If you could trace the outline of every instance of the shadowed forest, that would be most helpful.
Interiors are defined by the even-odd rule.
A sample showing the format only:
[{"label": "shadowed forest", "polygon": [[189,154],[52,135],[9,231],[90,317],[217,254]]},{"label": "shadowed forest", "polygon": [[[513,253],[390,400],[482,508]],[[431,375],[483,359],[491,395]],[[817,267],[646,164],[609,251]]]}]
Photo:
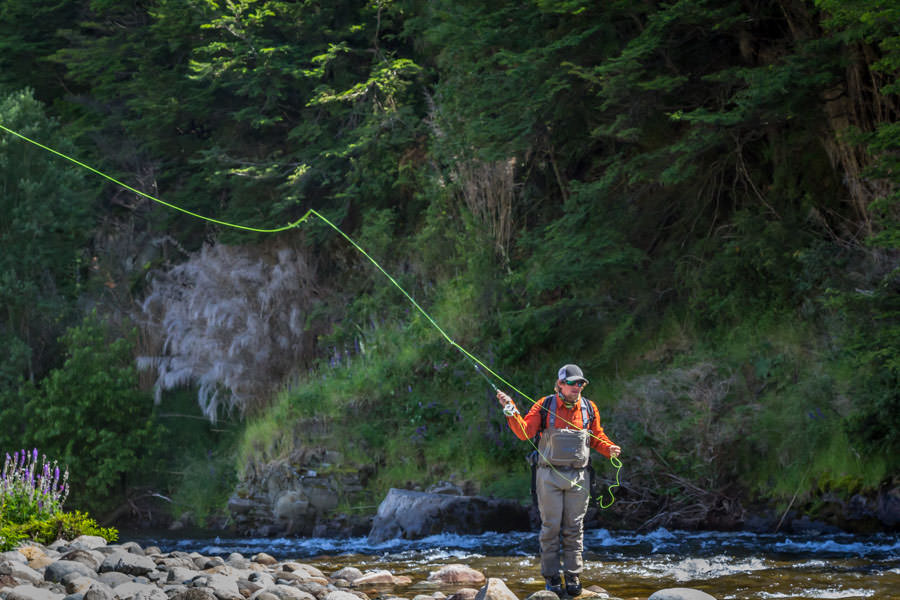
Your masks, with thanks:
[{"label": "shadowed forest", "polygon": [[[725,527],[740,525],[744,511],[796,511],[845,526],[849,505],[858,507],[860,527],[877,527],[871,513],[879,495],[900,486],[900,81],[900,4],[894,0],[522,0],[143,0],[1,0],[0,5],[0,124],[188,211],[249,227],[280,228],[314,208],[357,242],[463,347],[532,398],[551,393],[557,367],[573,361],[583,368],[607,434],[623,448],[622,488],[606,517],[611,525]],[[371,512],[390,487],[421,488],[447,480],[479,494],[528,500],[527,446],[510,433],[488,383],[366,258],[335,231],[314,219],[275,235],[233,229],[173,211],[4,132],[0,136],[0,451],[36,448],[69,467],[73,506],[95,511],[107,521],[191,512],[195,525],[227,526],[226,501],[253,471],[318,447],[341,457],[335,468],[364,473],[363,489],[341,500],[337,512]],[[594,461],[602,478],[613,470]]]}]

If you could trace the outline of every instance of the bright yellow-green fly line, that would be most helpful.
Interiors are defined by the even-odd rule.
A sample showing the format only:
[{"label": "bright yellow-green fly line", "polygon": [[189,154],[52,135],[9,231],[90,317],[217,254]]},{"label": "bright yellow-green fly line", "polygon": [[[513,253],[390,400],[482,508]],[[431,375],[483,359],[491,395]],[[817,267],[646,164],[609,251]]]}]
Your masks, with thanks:
[{"label": "bright yellow-green fly line", "polygon": [[[286,231],[297,227],[308,219],[312,214],[333,229],[374,265],[411,303],[443,337],[450,345],[458,350],[475,365],[476,369],[496,391],[498,387],[482,373],[482,369],[532,403],[537,402],[492,370],[479,359],[453,340],[438,324],[388,272],[351,238],[328,219],[313,209],[309,209],[301,218],[286,225],[274,228],[258,228],[228,222],[198,214],[150,195],[124,183],[80,161],[0,124],[0,129],[18,138],[77,165],[133,193],[159,204],[201,220],[236,229],[260,233],[276,233]],[[601,498],[599,503],[602,508],[608,508],[615,500],[611,490],[619,485],[619,472],[623,463],[613,456],[611,461],[616,470],[616,483],[608,487],[612,501],[605,506]],[[529,440],[531,444],[537,448],[533,441]]]}]

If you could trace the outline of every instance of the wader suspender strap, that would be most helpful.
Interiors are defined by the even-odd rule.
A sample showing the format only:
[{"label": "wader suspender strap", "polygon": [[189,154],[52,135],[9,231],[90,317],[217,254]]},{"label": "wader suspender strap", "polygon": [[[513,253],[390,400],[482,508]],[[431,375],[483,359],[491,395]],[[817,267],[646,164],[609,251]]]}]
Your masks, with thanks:
[{"label": "wader suspender strap", "polygon": [[[543,425],[542,430],[551,427],[555,427],[557,408],[557,396],[556,394],[546,397],[543,404],[543,412],[542,417]],[[593,410],[588,400],[584,398],[580,398],[582,418],[582,427],[586,430],[590,429],[594,417]]]},{"label": "wader suspender strap", "polygon": [[[532,439],[532,444],[536,449],[543,430],[555,426],[556,416],[556,393],[544,398],[541,402],[541,428]],[[595,416],[593,408],[587,399],[581,397],[582,424],[584,429],[589,430]],[[537,449],[532,454],[536,457]],[[534,465],[537,462],[535,458]]]},{"label": "wader suspender strap", "polygon": [[[541,427],[537,434],[532,438],[533,445],[537,446],[543,430],[548,428],[548,425],[554,428],[556,419],[556,402],[557,396],[554,394],[544,398],[541,403]],[[582,424],[584,429],[589,429],[595,417],[593,408],[587,399],[581,397]]]}]

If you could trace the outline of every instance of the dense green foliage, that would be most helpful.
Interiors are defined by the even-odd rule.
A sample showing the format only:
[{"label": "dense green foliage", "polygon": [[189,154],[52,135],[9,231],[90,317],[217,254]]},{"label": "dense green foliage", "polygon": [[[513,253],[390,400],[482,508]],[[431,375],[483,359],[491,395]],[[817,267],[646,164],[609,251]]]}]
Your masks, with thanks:
[{"label": "dense green foliage", "polygon": [[[61,332],[61,324],[72,318],[75,302],[84,284],[91,228],[96,219],[92,212],[96,193],[85,183],[85,174],[51,161],[42,160],[15,138],[5,134],[0,141],[0,211],[4,216],[0,229],[0,304],[3,308],[0,320],[0,345],[10,350],[0,366],[0,392],[14,385],[22,377],[32,380],[44,374],[58,352],[55,339]],[[46,116],[44,109],[28,88],[17,92],[0,95],[0,123],[27,136],[42,139],[64,151],[73,151],[74,146],[61,135],[56,121]]]},{"label": "dense green foliage", "polygon": [[[644,1],[343,0],[339,2],[255,0],[66,1],[34,12],[21,0],[3,2],[0,123],[41,139],[188,210],[252,226],[280,226],[314,208],[338,224],[389,271],[456,341],[531,396],[547,392],[558,364],[577,361],[588,373],[610,435],[624,446],[633,508],[661,507],[701,523],[741,501],[785,502],[825,491],[870,493],[900,467],[900,292],[898,241],[900,182],[900,9],[893,0]],[[86,503],[136,484],[122,473],[207,472],[230,458],[234,429],[219,437],[154,417],[145,380],[131,368],[136,355],[171,366],[168,389],[193,380],[212,419],[248,417],[237,465],[286,456],[299,444],[339,445],[350,458],[378,467],[372,490],[454,477],[482,482],[490,492],[521,496],[522,447],[505,428],[485,381],[371,264],[334,231],[315,222],[270,239],[218,227],[134,198],[6,135],[0,138],[1,207],[14,217],[0,225],[0,342],[11,351],[0,362],[0,440],[38,442],[86,473],[79,495]],[[148,297],[203,326],[212,353],[204,356],[193,327],[177,327],[141,303]],[[307,279],[297,291],[278,282],[288,251]],[[239,336],[227,296],[260,308]],[[190,457],[167,454],[166,436],[193,436]],[[193,485],[178,497],[202,514],[216,512]],[[166,392],[159,410],[186,414],[183,394]],[[116,326],[77,323],[89,306]],[[324,438],[294,423],[317,419],[328,423]],[[221,294],[224,280],[243,282],[251,294]],[[203,244],[241,246],[236,252],[200,251]],[[243,257],[229,277],[228,255]],[[141,338],[130,338],[131,321],[139,321]]]},{"label": "dense green foliage", "polygon": [[[140,480],[140,469],[147,457],[159,444],[151,416],[152,404],[148,395],[137,389],[137,376],[127,338],[111,339],[109,327],[90,315],[83,324],[69,329],[64,337],[65,359],[60,367],[51,371],[36,387],[26,383],[19,389],[20,401],[26,409],[4,409],[2,416],[4,423],[17,424],[10,431],[25,430],[25,444],[39,446],[56,457],[73,471],[84,475],[72,481],[73,501],[101,507],[122,490],[130,477],[132,485]],[[3,436],[4,446],[12,436],[8,433]]]}]

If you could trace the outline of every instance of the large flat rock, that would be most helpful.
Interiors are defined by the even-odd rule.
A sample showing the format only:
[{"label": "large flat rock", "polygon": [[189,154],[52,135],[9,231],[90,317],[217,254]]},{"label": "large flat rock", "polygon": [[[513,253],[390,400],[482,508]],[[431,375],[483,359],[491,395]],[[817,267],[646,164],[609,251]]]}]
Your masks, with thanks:
[{"label": "large flat rock", "polygon": [[514,501],[474,496],[460,496],[395,489],[391,489],[379,507],[368,537],[369,543],[379,543],[394,539],[417,539],[442,533],[477,534],[489,531],[502,532],[530,529],[528,509]]}]

